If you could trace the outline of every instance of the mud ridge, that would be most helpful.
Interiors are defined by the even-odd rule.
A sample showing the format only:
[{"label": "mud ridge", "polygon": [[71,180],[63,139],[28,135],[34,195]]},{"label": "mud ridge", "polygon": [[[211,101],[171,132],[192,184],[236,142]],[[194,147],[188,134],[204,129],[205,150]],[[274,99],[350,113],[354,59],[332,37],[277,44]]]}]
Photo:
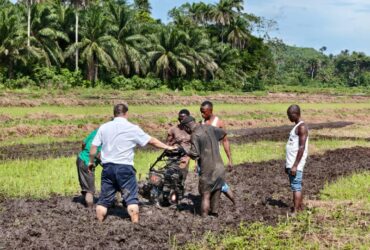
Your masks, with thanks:
[{"label": "mud ridge", "polygon": [[[55,142],[54,143],[42,144],[23,144],[0,147],[0,160],[2,161],[20,159],[42,159],[64,157],[69,157],[77,154],[81,149],[81,142]],[[230,137],[230,141],[233,143],[239,144],[264,140],[281,141],[286,140],[290,130],[291,130],[292,126],[285,126],[258,128],[251,128],[228,131]],[[326,123],[308,124],[309,128],[315,130],[327,128],[339,128],[354,124],[349,122],[332,122],[330,123]],[[156,150],[152,147],[148,146],[138,150]],[[320,136],[320,138],[325,138],[327,137]]]},{"label": "mud ridge", "polygon": [[[104,224],[97,223],[92,212],[85,208],[78,197],[54,197],[50,199],[36,201],[28,199],[3,199],[0,204],[0,242],[5,249],[53,249],[57,248],[80,249],[163,249],[170,248],[170,241],[176,239],[177,244],[183,245],[189,242],[199,240],[205,232],[223,233],[228,229],[238,227],[241,222],[247,224],[258,221],[270,224],[274,224],[285,216],[291,205],[291,196],[287,177],[284,172],[284,161],[276,160],[266,162],[239,165],[233,172],[227,174],[227,181],[235,192],[238,202],[237,207],[231,211],[230,202],[223,196],[218,218],[201,218],[198,214],[199,197],[197,191],[197,179],[193,174],[189,174],[186,197],[182,202],[182,211],[171,208],[164,208],[160,209],[147,205],[143,199],[141,207],[141,219],[139,225],[132,225],[120,206],[112,209]],[[323,188],[325,183],[334,181],[339,177],[362,171],[370,171],[370,148],[357,147],[349,149],[340,149],[328,152],[323,155],[314,155],[309,158],[304,175],[304,193],[306,199],[317,199],[319,191]]]},{"label": "mud ridge", "polygon": [[[275,127],[255,128],[251,128],[235,130],[228,132],[232,135],[231,141],[239,144],[243,143],[259,141],[263,140],[278,141],[283,141],[287,140],[287,138],[292,127],[291,125],[286,125],[282,126]],[[340,121],[336,122],[318,123],[313,124],[307,123],[309,130],[318,130],[326,128],[340,128],[348,126],[354,124],[350,122],[345,122]]]}]

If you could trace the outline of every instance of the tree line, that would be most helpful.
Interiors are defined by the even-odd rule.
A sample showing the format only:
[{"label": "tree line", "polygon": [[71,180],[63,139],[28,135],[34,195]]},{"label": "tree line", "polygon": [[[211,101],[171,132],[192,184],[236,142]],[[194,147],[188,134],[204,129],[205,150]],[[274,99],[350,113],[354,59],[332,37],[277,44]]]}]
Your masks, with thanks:
[{"label": "tree line", "polygon": [[279,41],[254,35],[257,29],[265,31],[270,23],[262,18],[246,12],[243,0],[221,0],[214,4],[198,3],[186,3],[169,11],[170,22],[166,24],[152,17],[150,2],[146,0],[136,0],[129,2],[122,0],[72,0],[68,1],[56,0],[23,0],[14,4],[7,0],[0,0],[0,84],[12,88],[20,88],[30,86],[66,88],[80,86],[90,87],[101,86],[124,89],[150,89],[164,87],[175,89],[218,90],[242,90],[246,91],[262,89],[269,84],[310,84],[314,82],[323,82],[354,86],[370,84],[368,57],[362,53],[327,56],[321,51],[312,50],[309,54],[302,49],[288,46]]}]

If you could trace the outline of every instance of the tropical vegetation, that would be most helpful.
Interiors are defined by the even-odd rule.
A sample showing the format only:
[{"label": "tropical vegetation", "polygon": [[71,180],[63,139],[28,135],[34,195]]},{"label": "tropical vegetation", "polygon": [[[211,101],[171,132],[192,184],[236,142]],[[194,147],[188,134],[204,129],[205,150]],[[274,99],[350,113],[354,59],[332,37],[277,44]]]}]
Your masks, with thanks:
[{"label": "tropical vegetation", "polygon": [[150,1],[146,0],[127,1],[123,0],[25,0],[14,3],[8,0],[0,0],[0,88],[21,88],[31,86],[47,88],[93,87],[98,86],[119,89],[151,89],[158,88],[208,90],[238,90],[249,91],[263,89],[266,85],[287,84],[293,85],[370,86],[370,58],[363,53],[345,50],[338,55],[325,55],[325,45],[318,51],[314,49],[288,46],[281,41],[269,37],[268,32],[273,22],[247,12],[244,0],[220,0],[209,5],[203,2],[187,3],[172,9],[169,13],[170,21],[165,23],[152,17]]}]

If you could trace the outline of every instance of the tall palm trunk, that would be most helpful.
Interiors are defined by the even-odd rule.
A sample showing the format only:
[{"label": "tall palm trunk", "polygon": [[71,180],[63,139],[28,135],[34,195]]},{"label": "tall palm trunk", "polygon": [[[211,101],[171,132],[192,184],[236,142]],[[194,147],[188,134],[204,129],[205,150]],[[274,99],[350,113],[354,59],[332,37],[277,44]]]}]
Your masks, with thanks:
[{"label": "tall palm trunk", "polygon": [[10,59],[8,66],[8,75],[9,79],[13,79],[14,77],[14,70],[13,63]]},{"label": "tall palm trunk", "polygon": [[88,63],[88,67],[87,78],[90,82],[93,82],[95,75],[95,64],[94,59],[92,62]]},{"label": "tall palm trunk", "polygon": [[30,47],[30,39],[31,23],[31,10],[32,0],[29,0],[28,3],[28,11],[27,22],[28,20],[27,27],[27,46]]},{"label": "tall palm trunk", "polygon": [[76,46],[75,59],[75,71],[78,71],[79,70],[78,66],[79,56],[79,51],[77,46],[78,42],[78,33],[79,23],[79,19],[78,10],[76,10],[75,15],[76,22],[75,25],[75,42]]}]

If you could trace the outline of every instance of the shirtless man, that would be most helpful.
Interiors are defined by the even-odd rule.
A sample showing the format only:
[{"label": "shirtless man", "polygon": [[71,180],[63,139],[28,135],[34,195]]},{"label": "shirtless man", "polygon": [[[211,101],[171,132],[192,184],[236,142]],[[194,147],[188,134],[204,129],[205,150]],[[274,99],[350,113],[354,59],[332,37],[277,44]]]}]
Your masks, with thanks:
[{"label": "shirtless man", "polygon": [[[191,142],[190,143],[191,138],[190,134],[189,134],[185,131],[183,125],[182,127],[181,122],[185,117],[190,116],[190,112],[186,109],[181,109],[178,115],[178,118],[179,124],[176,125],[172,127],[168,130],[167,139],[166,141],[167,145],[174,146],[179,145],[185,149],[185,151],[189,151],[190,150]],[[185,182],[188,172],[190,157],[186,155],[185,156],[181,158],[179,167],[182,173],[183,177],[183,181]]]},{"label": "shirtless man", "polygon": [[[201,123],[207,125],[220,128],[224,130],[225,130],[225,126],[222,120],[218,117],[213,114],[213,106],[212,102],[208,101],[205,101],[201,104],[200,111],[203,119]],[[227,136],[225,136],[222,141],[223,147],[227,156],[228,160],[228,162],[227,166],[229,171],[233,170],[232,169],[232,160],[230,146]],[[234,195],[232,191],[225,181],[225,183],[220,191],[225,194],[233,203],[235,206],[235,200]]]}]

